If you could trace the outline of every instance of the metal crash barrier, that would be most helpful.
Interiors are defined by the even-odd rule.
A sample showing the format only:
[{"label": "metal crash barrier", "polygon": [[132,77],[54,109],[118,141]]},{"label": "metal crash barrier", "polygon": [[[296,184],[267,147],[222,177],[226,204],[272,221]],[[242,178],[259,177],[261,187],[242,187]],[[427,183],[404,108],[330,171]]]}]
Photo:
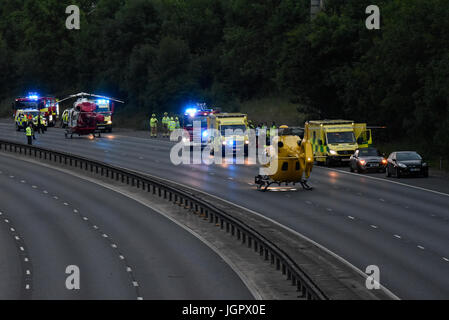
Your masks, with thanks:
[{"label": "metal crash barrier", "polygon": [[310,300],[327,300],[328,298],[291,258],[272,242],[250,226],[214,206],[213,204],[198,198],[194,195],[182,190],[177,189],[169,184],[133,171],[68,153],[4,140],[0,140],[0,151],[14,153],[38,159],[79,169],[129,185],[162,198],[186,209],[231,235],[242,244],[246,246],[276,268],[297,289],[299,297]]}]

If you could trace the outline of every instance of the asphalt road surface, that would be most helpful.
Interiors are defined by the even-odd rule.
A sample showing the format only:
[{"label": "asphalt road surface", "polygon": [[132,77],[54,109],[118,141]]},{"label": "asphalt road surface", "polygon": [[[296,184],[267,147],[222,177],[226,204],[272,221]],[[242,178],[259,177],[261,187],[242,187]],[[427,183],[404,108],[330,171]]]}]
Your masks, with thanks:
[{"label": "asphalt road surface", "polygon": [[[85,138],[65,139],[61,129],[51,128],[46,134],[38,137],[36,145],[70,152],[147,173],[199,189],[259,213],[280,223],[285,226],[306,236],[332,251],[363,271],[371,264],[380,267],[380,282],[400,298],[413,299],[449,299],[449,204],[449,180],[431,175],[431,178],[387,179],[381,174],[351,175],[346,168],[314,168],[310,183],[316,189],[308,191],[279,188],[267,193],[258,192],[254,184],[254,176],[258,174],[258,167],[253,165],[173,165],[170,160],[170,150],[174,143],[161,140],[152,140],[115,134],[105,134],[103,138],[92,140]],[[0,124],[0,137],[7,139],[25,142],[24,132],[15,133],[12,123]]]},{"label": "asphalt road surface", "polygon": [[[161,215],[141,204],[106,188],[68,174],[50,168],[0,155],[0,299],[199,299],[252,299],[252,295],[232,269],[210,248],[191,234]],[[80,273],[80,290],[67,290],[66,281],[73,271],[66,275],[67,266],[76,266]]]}]

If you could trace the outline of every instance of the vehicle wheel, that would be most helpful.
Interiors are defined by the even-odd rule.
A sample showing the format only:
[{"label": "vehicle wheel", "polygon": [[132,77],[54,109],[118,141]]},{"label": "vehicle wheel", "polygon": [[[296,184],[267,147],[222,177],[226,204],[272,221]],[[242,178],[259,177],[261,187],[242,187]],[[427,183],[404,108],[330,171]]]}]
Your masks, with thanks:
[{"label": "vehicle wheel", "polygon": [[326,158],[325,162],[325,166],[327,167],[331,167],[331,163],[332,164],[329,158]]},{"label": "vehicle wheel", "polygon": [[401,176],[399,168],[396,168],[396,178],[398,178],[398,180]]},{"label": "vehicle wheel", "polygon": [[353,174],[354,170],[354,169],[351,163],[350,163],[349,167],[350,165],[350,172],[352,172]]},{"label": "vehicle wheel", "polygon": [[391,174],[389,168],[388,170],[388,166],[385,171],[386,175],[386,177],[391,177]]}]

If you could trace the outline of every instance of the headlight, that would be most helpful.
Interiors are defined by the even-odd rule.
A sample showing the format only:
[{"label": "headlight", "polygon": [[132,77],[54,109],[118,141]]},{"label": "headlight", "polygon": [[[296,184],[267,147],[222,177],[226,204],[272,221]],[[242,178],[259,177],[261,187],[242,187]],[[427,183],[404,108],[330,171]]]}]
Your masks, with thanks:
[{"label": "headlight", "polygon": [[398,163],[398,166],[402,168],[407,168],[407,165],[406,165],[402,163]]},{"label": "headlight", "polygon": [[248,145],[249,144],[249,140],[245,140],[245,144]]},{"label": "headlight", "polygon": [[328,152],[332,155],[337,155],[337,152],[335,150],[331,150]]},{"label": "headlight", "polygon": [[366,163],[366,161],[364,160],[359,160],[359,162],[363,167]]},{"label": "headlight", "polygon": [[112,122],[110,119],[108,122],[107,120],[107,123],[108,125],[113,123]]},{"label": "headlight", "polygon": [[223,141],[222,144],[225,145],[226,145],[226,141]]}]

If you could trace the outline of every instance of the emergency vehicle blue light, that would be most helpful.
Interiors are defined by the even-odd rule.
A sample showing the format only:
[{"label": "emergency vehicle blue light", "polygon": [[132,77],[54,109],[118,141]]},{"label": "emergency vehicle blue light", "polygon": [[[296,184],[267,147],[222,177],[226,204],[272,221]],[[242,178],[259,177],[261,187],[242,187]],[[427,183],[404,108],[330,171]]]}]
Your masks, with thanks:
[{"label": "emergency vehicle blue light", "polygon": [[202,135],[204,136],[202,137],[207,137],[208,135],[208,131],[204,131]]},{"label": "emergency vehicle blue light", "polygon": [[38,100],[39,96],[35,94],[32,94],[28,96],[28,99],[33,100]]},{"label": "emergency vehicle blue light", "polygon": [[190,108],[186,109],[185,113],[191,115],[189,116],[194,117],[198,110],[195,108]]}]

